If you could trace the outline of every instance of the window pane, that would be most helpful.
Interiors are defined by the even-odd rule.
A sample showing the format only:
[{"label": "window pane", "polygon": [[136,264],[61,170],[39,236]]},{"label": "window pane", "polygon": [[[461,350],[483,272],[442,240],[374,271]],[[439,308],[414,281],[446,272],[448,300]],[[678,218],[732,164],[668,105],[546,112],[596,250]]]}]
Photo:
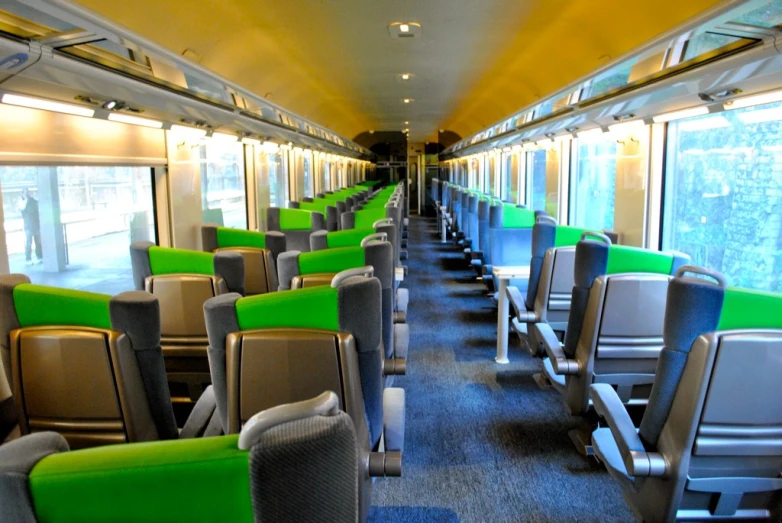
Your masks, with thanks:
[{"label": "window pane", "polygon": [[558,214],[559,161],[559,156],[555,148],[549,149],[539,149],[528,153],[529,176],[528,207],[534,210],[543,210],[549,215],[556,218]]},{"label": "window pane", "polygon": [[643,246],[645,221],[648,153],[648,132],[645,127],[642,131],[620,136],[611,133],[578,139],[575,155],[573,183],[571,189],[570,222],[577,227],[611,230],[619,234],[620,243],[627,245]]},{"label": "window pane", "polygon": [[713,33],[704,33],[688,40],[685,53],[682,62],[694,58],[743,39],[738,37]]},{"label": "window pane", "polygon": [[304,196],[309,197],[314,197],[313,179],[312,172],[312,158],[308,155],[303,156],[303,165],[304,187]]},{"label": "window pane", "polygon": [[663,248],[681,250],[692,256],[694,263],[720,271],[728,277],[729,284],[782,293],[782,191],[782,104],[776,103],[669,123],[663,231]]},{"label": "window pane", "polygon": [[768,28],[775,27],[782,24],[782,3],[778,0],[773,0],[767,4],[732,21],[739,23]]},{"label": "window pane", "polygon": [[0,179],[9,267],[11,272],[25,273],[36,283],[112,294],[134,289],[128,246],[133,241],[156,241],[153,203],[152,170],[147,167],[58,167],[0,166]]},{"label": "window pane", "polygon": [[201,147],[201,178],[203,219],[204,223],[215,223],[229,227],[247,229],[244,153],[243,145],[239,143],[227,143],[213,142]]}]

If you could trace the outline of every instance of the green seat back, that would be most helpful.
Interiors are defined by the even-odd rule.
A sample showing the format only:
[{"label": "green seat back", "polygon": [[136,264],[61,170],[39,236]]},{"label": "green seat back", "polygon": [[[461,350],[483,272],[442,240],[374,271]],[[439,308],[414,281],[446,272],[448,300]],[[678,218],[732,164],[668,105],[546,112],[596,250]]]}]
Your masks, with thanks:
[{"label": "green seat back", "polygon": [[217,227],[217,242],[218,248],[241,247],[249,247],[263,249],[266,245],[266,237],[265,233],[224,227]]},{"label": "green seat back", "polygon": [[773,293],[739,288],[729,287],[725,292],[725,296],[718,327],[719,330],[743,329],[760,329],[765,328],[782,329],[782,294]]},{"label": "green seat back", "polygon": [[111,323],[109,309],[110,295],[24,283],[14,287],[13,298],[17,317],[21,327],[28,327],[52,325],[62,325],[92,327],[104,329],[111,329]]}]

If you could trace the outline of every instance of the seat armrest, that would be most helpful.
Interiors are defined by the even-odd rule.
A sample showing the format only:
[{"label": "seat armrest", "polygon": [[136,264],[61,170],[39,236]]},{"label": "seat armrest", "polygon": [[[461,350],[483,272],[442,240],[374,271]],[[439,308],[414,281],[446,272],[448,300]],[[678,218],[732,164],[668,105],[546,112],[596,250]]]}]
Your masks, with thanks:
[{"label": "seat armrest", "polygon": [[396,324],[393,326],[394,330],[394,357],[399,358],[406,359],[409,345],[409,325],[405,324]]},{"label": "seat armrest", "polygon": [[216,407],[216,400],[213,387],[211,384],[204,391],[196,403],[179,435],[180,439],[186,439],[200,437],[207,435],[216,435],[207,433],[212,431],[207,430],[213,417],[217,416]]},{"label": "seat armrest", "polygon": [[516,316],[520,322],[533,322],[537,321],[537,316],[534,311],[527,310],[524,297],[516,286],[508,286],[506,289],[506,293],[512,307],[513,307]]},{"label": "seat armrest", "polygon": [[483,252],[479,250],[471,250],[470,254],[472,259],[476,259],[478,258],[482,259],[483,257]]},{"label": "seat armrest", "polygon": [[663,476],[666,472],[666,462],[661,453],[647,452],[625,407],[615,390],[610,384],[603,383],[590,385],[590,395],[596,412],[606,420],[626,468],[628,475],[638,477]]},{"label": "seat armrest", "polygon": [[403,452],[404,448],[405,416],[405,393],[404,389],[391,387],[393,388],[386,388],[383,392],[383,426],[384,448],[386,452],[393,451]]},{"label": "seat armrest", "polygon": [[567,358],[565,354],[561,343],[552,329],[547,323],[534,323],[532,327],[538,339],[542,341],[546,352],[551,361],[554,372],[559,375],[574,375],[578,373],[579,369],[578,362]]}]

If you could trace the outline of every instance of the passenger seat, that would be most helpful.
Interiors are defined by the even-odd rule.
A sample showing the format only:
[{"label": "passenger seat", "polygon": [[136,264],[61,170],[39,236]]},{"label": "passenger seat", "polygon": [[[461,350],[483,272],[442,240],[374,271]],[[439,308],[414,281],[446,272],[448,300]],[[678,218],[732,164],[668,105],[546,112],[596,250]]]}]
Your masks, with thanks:
[{"label": "passenger seat", "polygon": [[231,251],[222,251],[216,254],[180,249],[159,247],[149,242],[134,242],[130,248],[135,288],[155,295],[160,302],[161,341],[171,395],[178,423],[184,423],[196,401],[211,383],[207,354],[208,339],[202,312],[203,305],[209,298],[230,292],[244,293],[244,267],[242,255]]},{"label": "passenger seat", "polygon": [[403,389],[383,388],[381,286],[376,278],[352,277],[349,272],[335,279],[331,285],[243,298],[235,294],[217,297],[207,302],[204,308],[210,339],[210,359],[219,415],[227,434],[237,433],[254,412],[310,396],[320,390],[333,390],[340,399],[340,407],[350,415],[358,435],[360,462],[369,466],[360,468],[360,494],[361,514],[366,515],[371,501],[371,476],[400,476],[404,437],[405,398]]},{"label": "passenger seat", "polygon": [[224,251],[232,251],[241,254],[244,260],[245,279],[244,284],[244,294],[248,296],[276,291],[278,285],[277,278],[276,262],[278,255],[286,250],[286,242],[284,233],[271,231],[267,232],[260,232],[207,225],[203,225],[201,229],[202,239],[202,247],[205,252],[217,253]]},{"label": "passenger seat", "polygon": [[63,435],[72,449],[119,443],[183,438],[219,434],[220,426],[212,422],[215,409],[214,396],[211,387],[204,391],[181,432],[177,428],[169,392],[161,342],[159,299],[145,292],[132,291],[113,296],[30,284],[24,275],[0,275],[0,305],[6,313],[2,331],[3,361],[10,363],[5,376],[12,387],[21,434],[55,431]]},{"label": "passenger seat", "polygon": [[688,266],[680,268],[668,289],[664,326],[664,345],[658,361],[654,386],[638,432],[620,398],[610,384],[593,384],[590,393],[596,410],[607,421],[607,427],[596,430],[591,436],[596,455],[619,484],[626,500],[636,516],[644,521],[742,521],[753,520],[780,521],[782,515],[782,379],[782,295],[737,288],[728,288],[724,277],[716,272]]},{"label": "passenger seat", "polygon": [[326,229],[325,217],[322,213],[318,212],[296,209],[275,208],[267,208],[267,229],[270,231],[282,232],[286,238],[286,246],[288,250],[297,250],[303,252],[309,252],[309,236],[312,232]]}]

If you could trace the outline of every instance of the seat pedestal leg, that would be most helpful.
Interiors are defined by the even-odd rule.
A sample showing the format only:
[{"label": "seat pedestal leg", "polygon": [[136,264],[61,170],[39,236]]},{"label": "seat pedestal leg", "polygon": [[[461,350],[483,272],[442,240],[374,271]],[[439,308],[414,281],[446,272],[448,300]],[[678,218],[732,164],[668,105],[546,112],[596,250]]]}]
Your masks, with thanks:
[{"label": "seat pedestal leg", "polygon": [[552,386],[546,376],[542,373],[537,373],[533,375],[533,379],[540,389],[546,390],[551,388]]},{"label": "seat pedestal leg", "polygon": [[592,430],[584,426],[583,428],[571,429],[568,434],[577,451],[582,455],[588,457],[595,455],[591,440]]}]

